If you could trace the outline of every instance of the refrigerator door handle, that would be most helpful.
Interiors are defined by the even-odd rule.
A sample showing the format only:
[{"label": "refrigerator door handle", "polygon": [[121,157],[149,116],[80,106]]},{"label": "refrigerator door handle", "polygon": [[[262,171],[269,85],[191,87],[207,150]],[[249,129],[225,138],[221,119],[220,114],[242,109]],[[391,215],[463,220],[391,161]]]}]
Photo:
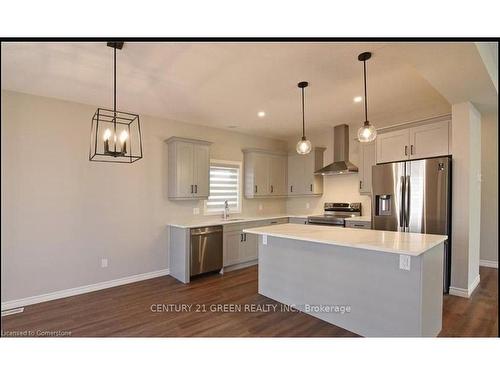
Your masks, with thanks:
[{"label": "refrigerator door handle", "polygon": [[401,203],[399,211],[399,217],[400,227],[404,232],[406,227],[405,220],[404,210],[405,208],[405,176],[401,176],[400,178],[401,188]]},{"label": "refrigerator door handle", "polygon": [[406,176],[405,179],[405,197],[406,201],[405,214],[405,221],[406,231],[409,232],[410,220],[410,201],[411,203],[410,197],[411,193],[410,180],[410,176]]}]

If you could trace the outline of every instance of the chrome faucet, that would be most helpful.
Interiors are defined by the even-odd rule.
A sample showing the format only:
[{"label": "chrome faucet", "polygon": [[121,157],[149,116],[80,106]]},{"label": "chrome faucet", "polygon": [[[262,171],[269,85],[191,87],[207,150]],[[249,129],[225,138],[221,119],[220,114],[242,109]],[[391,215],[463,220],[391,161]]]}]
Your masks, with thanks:
[{"label": "chrome faucet", "polygon": [[223,219],[226,220],[228,219],[229,215],[229,205],[227,200],[224,201],[224,206]]}]

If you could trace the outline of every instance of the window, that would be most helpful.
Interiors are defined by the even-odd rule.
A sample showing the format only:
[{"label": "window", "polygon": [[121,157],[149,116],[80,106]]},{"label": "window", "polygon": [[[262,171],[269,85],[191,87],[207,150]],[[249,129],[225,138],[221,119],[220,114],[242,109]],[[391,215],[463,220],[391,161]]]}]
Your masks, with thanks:
[{"label": "window", "polygon": [[210,164],[209,197],[206,203],[205,213],[210,214],[221,213],[224,209],[224,203],[227,199],[229,206],[230,212],[237,213],[241,212],[240,185],[240,175],[241,163],[237,162],[218,161],[212,160]]}]

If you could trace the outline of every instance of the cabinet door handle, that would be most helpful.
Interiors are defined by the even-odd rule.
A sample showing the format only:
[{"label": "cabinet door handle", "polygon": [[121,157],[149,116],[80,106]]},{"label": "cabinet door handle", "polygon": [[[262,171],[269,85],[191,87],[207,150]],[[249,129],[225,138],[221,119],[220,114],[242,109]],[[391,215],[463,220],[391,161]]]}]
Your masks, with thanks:
[{"label": "cabinet door handle", "polygon": [[410,154],[413,155],[413,147],[415,146],[411,145],[410,148]]},{"label": "cabinet door handle", "polygon": [[273,193],[273,185],[271,185],[271,193]]},{"label": "cabinet door handle", "polygon": [[247,235],[248,234],[244,233],[244,242],[248,241],[247,240]]},{"label": "cabinet door handle", "polygon": [[405,145],[405,156],[409,155],[407,153],[407,151],[408,147],[409,146]]},{"label": "cabinet door handle", "polygon": [[255,187],[254,192],[257,193],[258,189],[256,184]]},{"label": "cabinet door handle", "polygon": [[241,233],[240,236],[240,242],[243,242],[243,233]]},{"label": "cabinet door handle", "polygon": [[197,184],[195,184],[195,193],[197,193]]},{"label": "cabinet door handle", "polygon": [[193,186],[192,184],[191,186],[191,194],[193,194],[194,193]]},{"label": "cabinet door handle", "polygon": [[290,192],[293,192],[293,185],[291,185],[290,188]]},{"label": "cabinet door handle", "polygon": [[312,193],[313,189],[313,184],[310,184],[310,190]]},{"label": "cabinet door handle", "polygon": [[359,181],[359,189],[362,189],[362,181]]}]

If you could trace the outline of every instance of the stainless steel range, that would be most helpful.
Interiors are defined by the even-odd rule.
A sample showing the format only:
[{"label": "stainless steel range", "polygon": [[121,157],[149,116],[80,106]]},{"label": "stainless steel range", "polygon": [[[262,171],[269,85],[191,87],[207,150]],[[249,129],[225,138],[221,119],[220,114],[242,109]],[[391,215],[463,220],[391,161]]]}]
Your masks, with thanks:
[{"label": "stainless steel range", "polygon": [[361,203],[324,203],[324,215],[314,216],[308,216],[308,224],[330,225],[335,226],[345,226],[345,218],[357,216],[361,216]]}]

